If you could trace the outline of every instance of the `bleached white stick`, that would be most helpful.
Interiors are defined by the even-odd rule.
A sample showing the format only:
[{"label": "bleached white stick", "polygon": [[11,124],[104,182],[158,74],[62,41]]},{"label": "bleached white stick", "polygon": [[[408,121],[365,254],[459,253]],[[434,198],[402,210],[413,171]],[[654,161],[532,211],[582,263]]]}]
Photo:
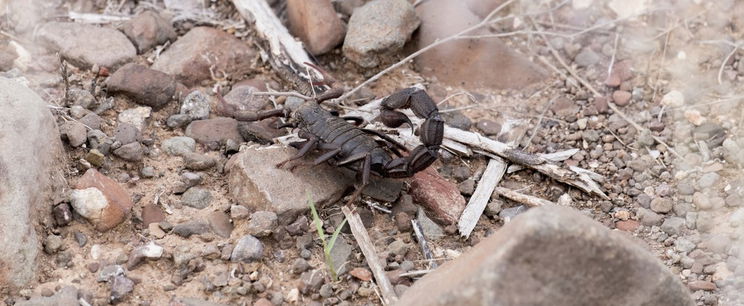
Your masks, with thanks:
[{"label": "bleached white stick", "polygon": [[491,197],[494,190],[502,178],[506,170],[507,164],[503,159],[497,157],[490,160],[475,190],[461,216],[458,223],[458,229],[462,237],[467,238],[475,227]]}]

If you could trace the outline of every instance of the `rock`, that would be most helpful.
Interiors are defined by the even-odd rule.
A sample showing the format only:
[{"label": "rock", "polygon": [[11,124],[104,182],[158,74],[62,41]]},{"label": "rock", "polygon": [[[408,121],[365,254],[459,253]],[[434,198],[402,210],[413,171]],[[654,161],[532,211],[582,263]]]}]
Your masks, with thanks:
[{"label": "rock", "polygon": [[432,167],[415,174],[411,182],[411,194],[415,202],[427,209],[435,220],[441,223],[449,225],[456,224],[460,216],[466,205],[466,201],[455,184],[446,180]]},{"label": "rock", "polygon": [[372,274],[369,270],[365,268],[358,267],[353,269],[349,272],[349,274],[358,279],[362,281],[370,281],[372,278]]},{"label": "rock", "polygon": [[346,272],[348,268],[346,264],[348,260],[351,255],[353,248],[345,239],[343,236],[339,235],[336,240],[333,247],[330,252],[331,261],[333,265],[333,267],[336,271],[337,275],[340,275]]},{"label": "rock", "polygon": [[406,0],[377,0],[368,2],[355,10],[349,20],[348,29],[343,47],[343,52],[346,57],[360,66],[367,68],[371,68],[380,64],[381,56],[390,55],[400,50],[413,32],[419,26],[420,22],[412,5]]},{"label": "rock", "polygon": [[218,74],[236,77],[240,75],[251,71],[252,61],[247,59],[255,58],[256,52],[248,44],[221,30],[209,27],[195,27],[175,42],[164,52],[158,58],[153,64],[151,68],[175,76],[177,80],[190,87],[198,85],[203,81],[212,79],[210,70]]},{"label": "rock", "polygon": [[117,127],[115,131],[115,137],[114,135],[115,140],[119,142],[123,145],[130,144],[128,143],[138,142],[142,140],[141,132],[138,128],[131,124],[127,123],[120,123]]},{"label": "rock", "polygon": [[196,153],[186,153],[182,155],[186,168],[191,170],[200,171],[207,170],[215,166],[217,162],[215,159],[209,156]]},{"label": "rock", "polygon": [[576,64],[580,67],[588,67],[594,65],[600,61],[600,56],[589,47],[585,47],[577,54],[574,60]]},{"label": "rock", "polygon": [[70,286],[64,286],[55,294],[51,296],[47,297],[34,297],[26,301],[22,300],[16,301],[15,306],[78,306],[78,289],[74,287]]},{"label": "rock", "polygon": [[276,118],[271,118],[256,122],[239,122],[238,129],[240,134],[244,140],[251,141],[263,144],[271,144],[275,138],[285,135],[286,133],[284,129],[277,129],[276,127],[278,123]]},{"label": "rock", "polygon": [[163,210],[159,206],[151,204],[146,204],[148,205],[143,206],[141,215],[143,222],[143,224],[148,225],[152,223],[158,223],[165,220],[165,214]]},{"label": "rock", "polygon": [[300,214],[308,210],[308,198],[315,202],[317,206],[336,201],[341,197],[346,189],[354,181],[340,174],[340,170],[325,164],[312,167],[297,168],[293,172],[283,169],[276,168],[276,164],[289,158],[295,154],[295,149],[275,146],[261,147],[252,146],[232,156],[225,167],[227,174],[229,195],[238,203],[256,211],[262,210],[275,212],[280,219],[293,220]]},{"label": "rock", "polygon": [[696,280],[698,281],[693,281],[688,283],[688,287],[693,291],[702,290],[708,291],[712,291],[717,289],[717,286],[712,282],[708,281]]},{"label": "rock", "polygon": [[210,103],[208,97],[199,90],[195,90],[186,96],[183,101],[181,106],[180,113],[183,114],[188,115],[191,120],[197,120],[206,119],[209,117],[210,109]]},{"label": "rock", "polygon": [[425,237],[432,240],[437,240],[444,237],[444,232],[442,228],[427,217],[423,209],[419,208],[417,215],[417,220],[420,227]]},{"label": "rock", "polygon": [[206,189],[196,187],[192,187],[185,192],[182,197],[182,204],[194,208],[199,209],[203,209],[209,206],[209,204],[212,200],[212,196],[210,191]]},{"label": "rock", "polygon": [[170,21],[165,18],[156,12],[148,10],[138,14],[138,15],[124,23],[121,30],[134,44],[140,54],[145,52],[154,47],[165,43],[169,41],[172,42],[176,40],[177,35]]},{"label": "rock", "polygon": [[89,169],[83,176],[79,178],[75,186],[70,195],[71,204],[77,213],[84,217],[94,225],[97,230],[103,232],[111,229],[126,220],[130,211],[134,204],[125,189],[113,180],[100,173],[94,169]]},{"label": "rock", "polygon": [[[460,40],[447,43],[418,56],[414,61],[417,68],[425,77],[435,77],[440,81],[449,85],[473,89],[482,87],[489,88],[521,88],[542,80],[548,76],[547,72],[539,66],[529,61],[527,57],[516,52],[499,40],[491,39],[481,40]],[[480,22],[482,18],[471,12],[464,1],[440,0],[430,0],[417,5],[416,10],[422,21],[416,46],[420,49],[439,39],[453,35]],[[470,33],[472,35],[490,34],[488,28]]]},{"label": "rock", "polygon": [[374,178],[374,177],[370,179],[370,183],[363,189],[362,194],[370,197],[376,200],[387,202],[391,203],[397,200],[403,187],[404,187],[405,183],[404,181],[398,179],[386,178]]},{"label": "rock", "polygon": [[249,216],[251,211],[247,208],[241,205],[232,205],[230,211],[230,217],[237,220],[239,219],[243,219]]},{"label": "rock", "polygon": [[122,111],[119,115],[117,119],[120,123],[130,124],[136,128],[140,131],[144,131],[147,126],[147,118],[151,117],[152,108],[148,107],[137,107],[135,108],[129,109]]},{"label": "rock", "polygon": [[120,301],[125,298],[128,294],[132,292],[134,288],[134,282],[130,279],[122,275],[114,277],[111,287],[110,299],[112,303],[116,303]]},{"label": "rock", "polygon": [[264,246],[259,240],[254,237],[250,235],[246,235],[239,239],[234,248],[231,255],[230,260],[234,262],[247,262],[247,263],[259,260],[263,257],[263,252]]},{"label": "rock", "polygon": [[673,207],[673,203],[674,204],[672,200],[667,198],[655,197],[650,203],[650,207],[654,212],[661,213],[667,213],[671,211]]},{"label": "rock", "polygon": [[631,98],[631,93],[627,91],[618,90],[614,92],[613,93],[612,97],[614,102],[619,106],[627,106]]},{"label": "rock", "polygon": [[50,49],[61,54],[67,61],[80,68],[88,69],[94,66],[113,68],[118,67],[132,60],[136,55],[136,49],[123,33],[113,29],[81,23],[67,22],[51,22],[41,26],[36,33],[37,38]]},{"label": "rock", "polygon": [[14,62],[18,55],[14,48],[9,45],[0,42],[0,72],[9,70],[13,68]]},{"label": "rock", "polygon": [[54,254],[58,252],[63,246],[63,243],[61,237],[57,235],[51,234],[46,237],[47,238],[43,241],[44,251],[48,254]]},{"label": "rock", "polygon": [[464,305],[629,305],[694,305],[689,293],[676,276],[653,255],[618,233],[608,230],[602,225],[568,208],[556,207],[537,207],[516,218],[457,259],[446,263],[413,284],[399,300],[399,305],[450,305],[454,303]]},{"label": "rock", "polygon": [[716,184],[720,177],[721,176],[714,172],[709,172],[711,173],[706,173],[701,176],[698,181],[698,186],[702,189],[706,189],[710,188],[714,185]]},{"label": "rock", "polygon": [[218,235],[225,238],[229,238],[232,232],[234,227],[230,220],[229,216],[225,213],[221,211],[216,211],[209,214],[207,218],[211,227],[212,231]]},{"label": "rock", "polygon": [[442,117],[448,125],[467,131],[469,131],[472,125],[472,121],[466,116],[459,111],[452,111],[441,114]]},{"label": "rock", "polygon": [[183,237],[188,238],[192,235],[198,235],[203,234],[209,232],[210,228],[209,224],[201,221],[187,221],[189,222],[182,223],[174,226],[172,231],[177,235]]},{"label": "rock", "polygon": [[70,205],[66,203],[62,203],[55,206],[52,211],[53,216],[58,227],[59,226],[66,226],[71,222],[72,218],[72,214]]},{"label": "rock", "polygon": [[[254,96],[253,93],[261,90],[255,87],[247,85],[236,85],[230,92],[223,97],[223,101],[219,102],[227,105],[222,106],[223,110],[219,111],[221,115],[231,115],[225,108],[234,110],[235,111],[248,111],[257,112],[271,105],[271,101],[265,96]],[[220,107],[216,108],[220,110]]]},{"label": "rock", "polygon": [[498,123],[494,121],[485,119],[487,120],[481,120],[477,123],[476,127],[481,131],[487,136],[496,136],[500,133],[501,129],[501,124]]},{"label": "rock", "polygon": [[163,141],[162,145],[162,149],[167,153],[171,155],[179,156],[194,152],[196,147],[196,142],[193,138],[182,136],[175,136],[167,139]]},{"label": "rock", "polygon": [[138,247],[133,250],[129,257],[127,264],[127,269],[131,271],[135,267],[140,264],[146,259],[151,259],[155,260],[161,258],[164,252],[164,248],[158,245],[151,241],[151,242],[143,246]]},{"label": "rock", "polygon": [[177,83],[174,77],[160,71],[154,70],[138,64],[131,63],[120,68],[112,75],[105,82],[110,93],[120,93],[132,99],[137,103],[157,108],[161,108],[175,97],[177,89]]},{"label": "rock", "polygon": [[515,217],[527,211],[527,207],[523,205],[518,205],[520,206],[506,208],[501,210],[499,213],[499,217],[504,223],[508,223],[509,222]]},{"label": "rock", "polygon": [[103,123],[103,119],[101,117],[94,113],[88,113],[79,120],[81,123],[94,130],[99,130],[101,127]]},{"label": "rock", "polygon": [[145,166],[147,167],[143,167],[140,171],[140,175],[144,178],[153,178],[157,175],[155,171],[155,168],[151,166]]},{"label": "rock", "polygon": [[63,123],[60,127],[60,134],[62,135],[62,139],[66,140],[72,147],[78,147],[85,143],[87,139],[87,131],[85,126],[81,123],[77,121],[70,121]]},{"label": "rock", "polygon": [[300,278],[301,284],[301,289],[302,293],[317,292],[323,284],[325,276],[321,271],[317,270],[310,270],[312,271],[307,271],[302,274]]},{"label": "rock", "polygon": [[248,234],[258,237],[265,237],[271,235],[278,225],[278,217],[276,213],[269,211],[257,211],[251,215],[247,226],[247,230]]},{"label": "rock", "polygon": [[[228,306],[228,304],[217,303],[196,298],[184,297],[176,297],[172,300],[175,301],[170,305],[187,306]],[[186,2],[182,0],[171,0],[173,1]],[[274,305],[269,302],[269,306]],[[165,1],[168,2],[168,0]]]},{"label": "rock", "polygon": [[108,282],[112,281],[114,277],[119,276],[124,274],[124,268],[120,265],[108,265],[104,267],[99,270],[97,280],[99,282]]},{"label": "rock", "polygon": [[144,149],[139,142],[134,142],[122,146],[112,152],[118,157],[128,161],[141,161],[144,157]]},{"label": "rock", "polygon": [[244,141],[238,129],[238,121],[231,118],[219,117],[213,119],[199,120],[191,122],[186,129],[185,134],[194,139],[199,143],[205,144],[214,143],[224,143],[227,139],[231,139],[236,142],[240,143]]},{"label": "rock", "polygon": [[661,230],[670,235],[677,235],[681,234],[685,227],[685,219],[678,217],[670,217],[663,221],[661,226]]},{"label": "rock", "polygon": [[184,114],[176,114],[169,117],[166,122],[166,125],[171,128],[179,128],[184,126],[191,122],[191,120],[189,116]]},{"label": "rock", "polygon": [[696,245],[692,242],[689,240],[685,238],[678,238],[678,239],[674,241],[674,249],[685,254],[689,253],[690,252],[695,249]]},{"label": "rock", "polygon": [[630,232],[634,232],[640,225],[641,224],[637,221],[633,220],[628,220],[624,221],[620,221],[616,222],[616,227],[618,230]]},{"label": "rock", "polygon": [[294,274],[300,274],[306,271],[312,267],[309,264],[306,260],[301,258],[296,258],[292,265],[291,272]]},{"label": "rock", "polygon": [[330,0],[289,0],[287,3],[287,13],[290,31],[294,35],[300,38],[304,44],[306,49],[313,55],[319,55],[330,51],[344,39],[345,28],[343,23],[336,13]]},{"label": "rock", "polygon": [[662,218],[662,216],[648,209],[641,207],[637,209],[636,214],[642,225],[646,226],[650,226],[657,225],[661,222]]}]

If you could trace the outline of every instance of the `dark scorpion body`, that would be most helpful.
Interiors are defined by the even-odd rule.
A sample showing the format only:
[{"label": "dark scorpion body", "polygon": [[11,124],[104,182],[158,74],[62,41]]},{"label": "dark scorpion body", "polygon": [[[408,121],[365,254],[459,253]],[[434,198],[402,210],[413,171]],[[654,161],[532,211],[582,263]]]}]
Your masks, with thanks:
[{"label": "dark scorpion body", "polygon": [[[425,91],[417,88],[407,88],[393,94],[383,100],[381,106],[380,121],[387,126],[394,128],[406,123],[413,126],[409,118],[395,109],[410,108],[416,116],[425,119],[419,130],[420,137],[422,144],[415,148],[406,155],[400,152],[408,149],[384,133],[374,130],[360,128],[349,121],[360,124],[364,119],[353,117],[340,117],[319,106],[322,101],[340,96],[340,92],[332,89],[313,100],[307,100],[292,112],[286,109],[278,109],[256,113],[237,113],[233,115],[237,120],[247,121],[260,120],[271,117],[285,117],[291,119],[284,126],[293,127],[299,130],[298,135],[305,140],[291,145],[300,148],[296,155],[276,166],[281,167],[287,163],[301,158],[313,150],[320,150],[324,152],[312,162],[316,165],[326,162],[336,166],[343,166],[356,171],[361,175],[362,187],[369,183],[370,175],[377,175],[383,177],[402,178],[411,177],[417,172],[424,170],[438,158],[440,146],[442,142],[444,123],[434,102]],[[358,188],[352,199],[358,195],[362,188]]]}]

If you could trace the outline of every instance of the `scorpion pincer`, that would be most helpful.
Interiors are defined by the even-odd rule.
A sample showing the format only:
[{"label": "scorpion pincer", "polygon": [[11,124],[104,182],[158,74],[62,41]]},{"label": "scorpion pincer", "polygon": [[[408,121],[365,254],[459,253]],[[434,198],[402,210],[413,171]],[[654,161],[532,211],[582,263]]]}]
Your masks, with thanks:
[{"label": "scorpion pincer", "polygon": [[[396,128],[407,122],[413,128],[410,118],[397,109],[411,109],[416,116],[425,119],[418,132],[422,143],[411,151],[388,135],[376,130],[361,128],[356,125],[363,122],[363,118],[351,117],[340,117],[320,106],[322,101],[340,96],[341,92],[332,89],[312,100],[307,100],[293,111],[286,109],[278,109],[254,113],[238,112],[232,115],[237,119],[243,121],[254,121],[272,117],[284,117],[290,120],[282,126],[298,128],[298,136],[305,140],[291,144],[300,150],[291,158],[278,164],[279,168],[287,163],[301,158],[311,151],[318,150],[323,152],[311,163],[315,165],[327,162],[334,166],[345,167],[358,172],[361,177],[361,186],[352,197],[352,201],[369,181],[371,175],[395,178],[407,178],[425,169],[437,160],[443,137],[444,123],[436,105],[429,95],[424,90],[417,88],[406,88],[387,97],[381,103],[381,113],[378,119],[386,126]],[[401,151],[409,153],[404,155]]]}]

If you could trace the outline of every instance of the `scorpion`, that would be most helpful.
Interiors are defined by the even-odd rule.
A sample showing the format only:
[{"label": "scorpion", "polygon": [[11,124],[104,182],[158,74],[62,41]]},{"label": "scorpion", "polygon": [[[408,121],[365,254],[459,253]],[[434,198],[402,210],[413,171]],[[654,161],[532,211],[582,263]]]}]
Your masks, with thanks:
[{"label": "scorpion", "polygon": [[370,175],[394,178],[407,178],[425,169],[437,160],[443,137],[444,122],[434,101],[424,90],[413,87],[401,90],[383,99],[379,119],[386,127],[395,128],[407,123],[413,129],[411,119],[397,109],[411,109],[416,116],[425,120],[419,130],[419,137],[422,144],[410,151],[407,147],[380,131],[358,127],[365,121],[362,117],[341,116],[322,107],[321,102],[341,96],[343,89],[332,86],[337,82],[323,70],[313,65],[324,77],[322,82],[317,82],[312,84],[328,84],[332,87],[315,98],[305,101],[293,111],[286,108],[255,112],[245,111],[232,112],[232,116],[239,121],[256,121],[274,117],[283,117],[289,120],[279,128],[288,127],[298,130],[298,136],[304,140],[289,144],[299,149],[295,155],[276,165],[281,168],[288,163],[302,158],[312,151],[321,149],[322,153],[311,164],[318,165],[325,162],[338,167],[345,167],[357,172],[361,179],[361,185],[351,197],[352,202],[370,181]]}]

